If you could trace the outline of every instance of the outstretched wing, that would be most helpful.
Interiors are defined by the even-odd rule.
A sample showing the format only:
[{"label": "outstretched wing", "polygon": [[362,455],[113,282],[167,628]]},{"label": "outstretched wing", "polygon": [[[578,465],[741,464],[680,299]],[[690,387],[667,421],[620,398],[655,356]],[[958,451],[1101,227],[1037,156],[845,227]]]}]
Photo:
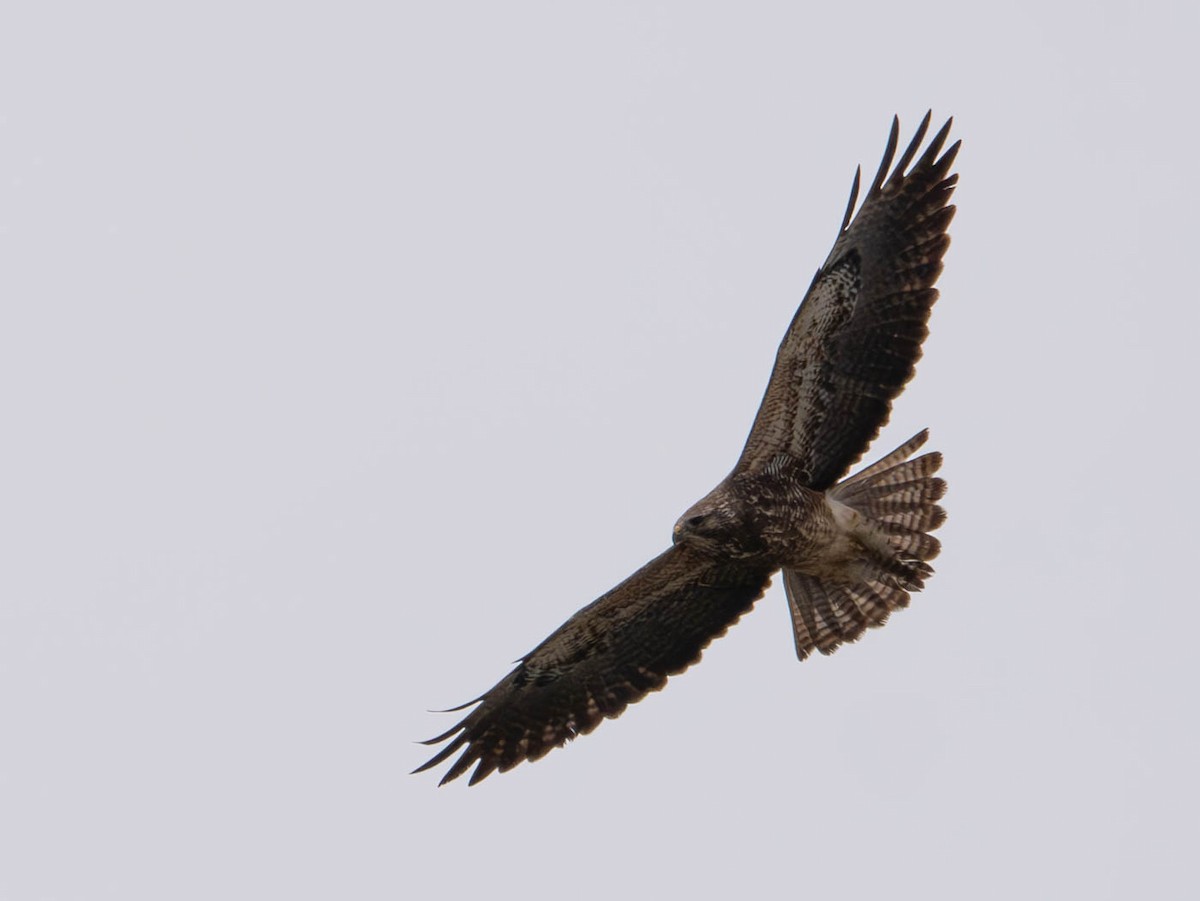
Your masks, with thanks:
[{"label": "outstretched wing", "polygon": [[525,760],[535,760],[579,734],[590,733],[605,718],[613,718],[649,692],[662,688],[668,678],[698,661],[702,650],[752,606],[769,584],[770,572],[706,558],[676,545],[576,614],[525,658],[503,680],[476,701],[480,704],[452,729],[425,744],[450,743],[415,772],[436,766],[463,748],[440,784],[456,779],[478,761],[469,783],[474,784],[496,770],[506,771]]},{"label": "outstretched wing", "polygon": [[934,288],[949,241],[946,231],[956,209],[948,203],[958,177],[949,173],[961,143],[957,141],[942,153],[952,120],[946,122],[908,173],[931,120],[928,113],[899,161],[892,167],[899,134],[899,119],[894,120],[882,163],[857,214],[851,219],[860,186],[857,173],[838,238],[826,262],[817,273],[780,346],[770,381],[736,470],[757,470],[781,453],[793,458],[809,486],[821,491],[835,483],[863,453],[888,419],[891,403],[911,377],[927,331],[927,321],[938,292]]}]

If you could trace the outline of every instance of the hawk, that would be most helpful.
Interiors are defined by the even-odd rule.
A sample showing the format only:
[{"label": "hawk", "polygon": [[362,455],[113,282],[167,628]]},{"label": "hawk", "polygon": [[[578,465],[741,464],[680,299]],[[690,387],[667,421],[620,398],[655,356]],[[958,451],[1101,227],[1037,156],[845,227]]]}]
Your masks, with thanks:
[{"label": "hawk", "polygon": [[940,543],[930,534],[945,520],[940,453],[912,456],[927,440],[927,430],[851,477],[842,479],[888,421],[891,404],[912,376],[924,339],[955,209],[949,202],[958,177],[950,172],[961,142],[945,147],[952,120],[946,122],[917,159],[931,119],[928,113],[898,160],[899,120],[894,118],[882,162],[856,214],[862,168],[857,171],[836,241],[783,337],[763,400],[740,458],[725,480],[678,518],[670,548],[571,618],[531,652],[491,690],[455,710],[478,705],[451,729],[424,744],[449,743],[414,773],[439,765],[460,751],[440,783],[461,777],[473,765],[470,784],[543,755],[611,718],[699,660],[702,650],[748,611],[780,570],[789,605],[797,655],[828,654],[886,621],[928,578]]}]

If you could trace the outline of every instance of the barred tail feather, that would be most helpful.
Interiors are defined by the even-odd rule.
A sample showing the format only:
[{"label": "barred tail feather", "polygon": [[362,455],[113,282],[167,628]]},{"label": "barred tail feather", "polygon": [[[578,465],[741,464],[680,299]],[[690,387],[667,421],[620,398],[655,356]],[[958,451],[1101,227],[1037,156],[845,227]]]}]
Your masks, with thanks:
[{"label": "barred tail feather", "polygon": [[892,611],[908,606],[911,592],[919,591],[933,571],[929,563],[940,552],[940,542],[929,533],[941,526],[947,514],[937,502],[945,495],[946,483],[935,475],[943,460],[937,452],[911,457],[929,439],[926,429],[893,452],[830,489],[829,498],[858,512],[862,518],[855,534],[864,547],[864,557],[854,580],[832,581],[784,568],[783,580],[792,616],[798,658],[805,659],[815,650],[828,655],[843,644],[857,640],[868,629],[883,625]]}]

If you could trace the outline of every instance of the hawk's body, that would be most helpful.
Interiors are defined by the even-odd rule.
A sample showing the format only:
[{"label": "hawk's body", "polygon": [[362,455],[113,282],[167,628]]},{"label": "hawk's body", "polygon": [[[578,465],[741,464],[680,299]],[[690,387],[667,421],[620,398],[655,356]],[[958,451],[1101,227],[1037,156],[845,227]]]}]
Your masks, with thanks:
[{"label": "hawk's body", "polygon": [[779,348],[773,373],[742,455],[729,476],[678,520],[672,547],[576,615],[529,654],[458,725],[429,743],[450,742],[420,770],[436,765],[463,748],[442,782],[456,778],[477,762],[471,783],[541,755],[620,712],[690,664],[761,596],[774,572],[782,569],[800,659],[815,649],[827,654],[882,622],[922,586],[939,545],[929,533],[943,522],[940,454],[912,455],[927,439],[924,432],[852,478],[839,481],[877,435],[920,355],[954,207],[947,204],[958,177],[949,173],[959,145],[942,152],[950,125],[948,121],[913,165],[929,123],[928,114],[893,170],[899,123],[894,123],[882,164],[853,222],[858,176],[834,249],[816,276]]}]

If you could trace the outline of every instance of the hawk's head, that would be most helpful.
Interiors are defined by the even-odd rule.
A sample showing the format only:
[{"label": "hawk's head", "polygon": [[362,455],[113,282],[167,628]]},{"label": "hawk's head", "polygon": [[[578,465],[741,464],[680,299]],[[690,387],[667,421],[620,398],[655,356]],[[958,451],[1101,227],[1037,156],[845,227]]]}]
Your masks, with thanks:
[{"label": "hawk's head", "polygon": [[747,529],[739,499],[723,488],[718,488],[686,511],[675,524],[673,531],[673,544],[691,547],[706,553],[737,557],[747,556],[758,552],[760,543],[751,529]]}]

